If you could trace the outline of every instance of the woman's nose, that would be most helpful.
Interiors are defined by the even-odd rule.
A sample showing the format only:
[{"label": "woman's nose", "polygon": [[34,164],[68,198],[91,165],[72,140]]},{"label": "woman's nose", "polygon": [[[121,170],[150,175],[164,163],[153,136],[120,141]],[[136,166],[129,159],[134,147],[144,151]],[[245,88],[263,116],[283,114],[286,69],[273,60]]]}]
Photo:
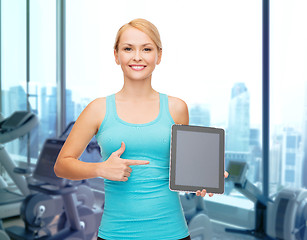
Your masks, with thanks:
[{"label": "woman's nose", "polygon": [[140,51],[136,50],[138,51],[135,51],[134,58],[135,61],[139,61],[142,60],[141,54]]}]

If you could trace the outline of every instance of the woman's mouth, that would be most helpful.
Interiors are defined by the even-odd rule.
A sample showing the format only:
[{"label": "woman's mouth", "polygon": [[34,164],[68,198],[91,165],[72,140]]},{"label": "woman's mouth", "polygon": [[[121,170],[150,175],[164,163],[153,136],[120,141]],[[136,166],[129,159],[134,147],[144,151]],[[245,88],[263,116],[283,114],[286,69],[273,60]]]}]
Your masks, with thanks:
[{"label": "woman's mouth", "polygon": [[136,71],[140,71],[144,69],[146,66],[144,65],[129,65],[129,67]]}]

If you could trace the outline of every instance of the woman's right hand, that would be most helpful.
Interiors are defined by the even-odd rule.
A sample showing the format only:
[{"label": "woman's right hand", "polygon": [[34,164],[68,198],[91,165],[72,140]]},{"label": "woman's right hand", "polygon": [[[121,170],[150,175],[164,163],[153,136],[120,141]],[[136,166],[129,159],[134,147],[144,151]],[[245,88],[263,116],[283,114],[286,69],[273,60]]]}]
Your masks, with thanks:
[{"label": "woman's right hand", "polygon": [[149,161],[143,160],[137,160],[123,159],[119,157],[124,153],[125,149],[125,145],[123,141],[120,148],[117,151],[113,152],[110,156],[106,161],[102,163],[103,165],[103,178],[114,181],[127,181],[131,174],[132,170],[133,169],[128,166],[133,165],[142,165],[149,164]]}]

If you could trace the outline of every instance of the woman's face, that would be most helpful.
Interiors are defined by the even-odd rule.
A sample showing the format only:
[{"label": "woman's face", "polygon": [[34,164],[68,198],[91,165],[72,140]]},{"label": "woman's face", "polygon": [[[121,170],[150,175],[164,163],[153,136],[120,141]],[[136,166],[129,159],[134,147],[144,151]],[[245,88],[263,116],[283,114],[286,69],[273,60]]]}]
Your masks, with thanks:
[{"label": "woman's face", "polygon": [[150,79],[155,66],[159,64],[161,60],[161,51],[158,52],[157,46],[155,44],[148,35],[141,31],[132,27],[130,27],[122,33],[118,46],[118,51],[114,51],[115,58],[116,64],[121,65],[124,75],[125,79],[134,80],[143,80]]}]

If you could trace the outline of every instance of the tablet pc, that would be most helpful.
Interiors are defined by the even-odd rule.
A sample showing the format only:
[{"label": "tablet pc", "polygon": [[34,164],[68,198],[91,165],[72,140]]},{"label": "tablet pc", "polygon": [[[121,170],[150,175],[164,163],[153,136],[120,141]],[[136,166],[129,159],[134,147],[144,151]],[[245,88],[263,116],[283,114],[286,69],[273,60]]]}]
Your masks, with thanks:
[{"label": "tablet pc", "polygon": [[170,182],[169,186],[170,190],[175,191],[195,192],[198,190],[206,189],[208,193],[224,193],[224,171],[225,141],[225,134],[223,129],[219,128],[185,125],[173,125],[171,132],[170,169]]}]

